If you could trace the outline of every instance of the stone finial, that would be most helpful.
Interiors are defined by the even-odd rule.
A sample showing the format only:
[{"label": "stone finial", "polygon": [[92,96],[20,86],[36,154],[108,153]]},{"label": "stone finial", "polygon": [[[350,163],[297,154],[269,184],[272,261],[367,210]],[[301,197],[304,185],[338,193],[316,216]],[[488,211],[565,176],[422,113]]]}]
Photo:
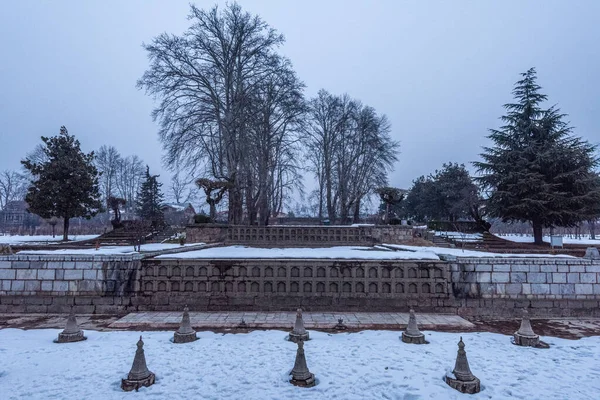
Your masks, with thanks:
[{"label": "stone finial", "polygon": [[402,333],[401,340],[406,343],[419,344],[425,344],[429,343],[425,339],[424,334],[419,331],[414,310],[410,308],[409,315],[409,321],[405,332]]},{"label": "stone finial", "polygon": [[513,334],[513,339],[512,343],[520,346],[524,346],[544,348],[548,348],[549,345],[539,340],[539,335],[535,334],[533,330],[531,325],[528,311],[525,309],[523,309],[523,313],[519,330]]},{"label": "stone finial", "polygon": [[176,343],[188,343],[197,340],[196,332],[191,326],[190,318],[189,314],[189,310],[186,305],[183,312],[182,320],[179,329],[174,333],[173,342]]},{"label": "stone finial", "polygon": [[344,318],[338,318],[338,322],[337,323],[334,327],[335,330],[345,330],[349,328],[344,324],[343,319]]},{"label": "stone finial", "polygon": [[304,387],[311,387],[315,385],[315,379],[314,375],[309,370],[307,366],[304,349],[304,340],[299,340],[296,342],[298,346],[294,366],[291,372],[292,379],[290,381],[293,385]]},{"label": "stone finial", "polygon": [[54,341],[57,343],[66,343],[82,341],[88,339],[84,336],[84,332],[78,326],[76,318],[72,310],[67,320],[66,326],[63,332],[59,333],[57,340]]},{"label": "stone finial", "polygon": [[465,350],[464,351],[465,345],[461,337],[458,345],[459,349],[458,351],[454,369],[452,372],[455,377],[446,376],[445,379],[446,383],[451,387],[463,393],[467,393],[472,394],[480,392],[480,381],[472,373],[470,369]]},{"label": "stone finial", "polygon": [[598,248],[594,247],[588,247],[586,250],[584,257],[584,258],[592,260],[600,260],[600,252]]},{"label": "stone finial", "polygon": [[294,327],[292,331],[288,337],[290,341],[295,342],[299,340],[305,341],[309,340],[309,334],[304,327],[304,323],[302,315],[302,310],[298,308],[295,322]]},{"label": "stone finial", "polygon": [[150,371],[147,367],[143,346],[144,344],[141,335],[137,344],[137,348],[131,370],[128,374],[127,379],[122,379],[121,388],[125,391],[137,390],[143,386],[151,386],[155,381],[155,374]]}]

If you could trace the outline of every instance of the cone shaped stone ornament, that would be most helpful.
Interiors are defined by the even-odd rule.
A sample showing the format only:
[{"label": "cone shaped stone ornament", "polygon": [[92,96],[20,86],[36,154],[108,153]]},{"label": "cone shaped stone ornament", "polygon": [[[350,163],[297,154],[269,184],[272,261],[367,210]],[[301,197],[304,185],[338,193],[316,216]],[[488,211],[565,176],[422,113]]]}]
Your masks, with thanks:
[{"label": "cone shaped stone ornament", "polygon": [[148,370],[144,353],[142,337],[141,336],[137,344],[137,348],[132,367],[126,379],[122,379],[121,388],[125,391],[130,391],[134,390],[138,391],[140,387],[144,386],[148,387],[155,383],[155,374]]},{"label": "cone shaped stone ornament", "polygon": [[294,327],[292,331],[288,337],[290,341],[295,342],[300,340],[305,341],[309,340],[309,333],[305,330],[302,314],[302,310],[298,308]]},{"label": "cone shaped stone ornament", "polygon": [[179,329],[174,333],[173,342],[176,343],[187,343],[192,342],[198,339],[195,330],[191,326],[189,311],[187,305],[184,309],[181,323]]},{"label": "cone shaped stone ornament", "polygon": [[417,323],[415,314],[413,309],[410,309],[409,316],[409,320],[408,325],[405,332],[402,333],[401,340],[406,343],[419,344],[425,344],[429,343],[425,340],[425,336],[419,331]]},{"label": "cone shaped stone ornament", "polygon": [[307,366],[304,350],[304,340],[299,340],[296,342],[298,346],[293,370],[291,372],[292,379],[290,381],[293,385],[303,387],[310,387],[315,386],[315,376],[309,370]]},{"label": "cone shaped stone ornament", "polygon": [[57,343],[66,343],[82,341],[88,339],[84,336],[84,332],[79,327],[77,323],[76,318],[73,312],[71,312],[67,320],[66,328],[60,334],[59,332],[57,340],[54,341]]},{"label": "cone shaped stone ornament", "polygon": [[543,348],[549,348],[548,344],[539,340],[539,335],[535,334],[531,326],[528,310],[523,309],[523,314],[520,327],[518,331],[514,333],[513,338],[513,344],[521,346],[525,346]]},{"label": "cone shaped stone ornament", "polygon": [[469,365],[466,355],[464,343],[461,336],[458,346],[459,348],[454,369],[452,372],[455,377],[446,376],[445,379],[446,383],[451,387],[463,393],[474,394],[480,391],[480,380],[474,376],[471,371]]}]

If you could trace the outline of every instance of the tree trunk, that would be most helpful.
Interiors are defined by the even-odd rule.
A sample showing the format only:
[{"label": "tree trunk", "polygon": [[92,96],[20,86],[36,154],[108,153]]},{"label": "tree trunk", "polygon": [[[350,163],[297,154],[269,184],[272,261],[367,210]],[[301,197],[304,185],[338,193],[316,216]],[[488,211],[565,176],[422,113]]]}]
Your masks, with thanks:
[{"label": "tree trunk", "polygon": [[63,241],[67,241],[68,239],[69,221],[69,217],[65,217],[64,219],[63,230]]},{"label": "tree trunk", "polygon": [[216,205],[215,201],[207,201],[209,205],[210,211],[209,211],[211,222],[215,223],[217,211],[216,210]]},{"label": "tree trunk", "polygon": [[534,237],[534,244],[538,245],[542,245],[543,243],[543,225],[538,221],[532,221]]},{"label": "tree trunk", "polygon": [[353,223],[359,223],[360,221],[360,200],[361,199],[357,200],[355,205],[353,219]]},{"label": "tree trunk", "polygon": [[595,233],[596,235],[596,221],[594,220],[590,220],[589,223],[590,239],[595,240],[596,238]]}]

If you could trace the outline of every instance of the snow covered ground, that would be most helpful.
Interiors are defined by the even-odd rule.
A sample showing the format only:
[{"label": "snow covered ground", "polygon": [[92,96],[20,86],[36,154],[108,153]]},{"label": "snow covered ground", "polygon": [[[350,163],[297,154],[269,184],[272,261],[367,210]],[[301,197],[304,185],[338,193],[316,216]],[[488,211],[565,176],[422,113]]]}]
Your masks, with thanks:
[{"label": "snow covered ground", "polygon": [[[280,331],[255,331],[245,334],[220,334],[201,332],[197,342],[177,345],[170,342],[171,332],[106,332],[86,331],[87,341],[69,344],[52,343],[60,330],[32,330],[2,329],[0,333],[0,391],[2,399],[229,399],[235,400],[330,399],[350,400],[369,399],[545,399],[597,399],[600,391],[600,337],[590,337],[574,341],[548,337],[543,339],[552,346],[547,350],[518,347],[511,344],[508,336],[490,333],[451,333],[425,332],[429,345],[408,345],[399,340],[400,332],[384,331],[332,334],[311,331],[311,340],[304,345],[308,367],[316,376],[318,384],[312,388],[298,388],[288,383],[288,375],[294,364],[296,345],[283,339],[287,333]],[[460,335],[464,340],[472,372],[481,380],[482,391],[475,395],[460,394],[447,386],[442,379],[445,373],[453,369]],[[143,335],[148,366],[157,376],[156,384],[137,393],[123,393],[119,385],[131,367],[139,334]]]},{"label": "snow covered ground", "polygon": [[[95,248],[83,249],[68,249],[46,250],[27,250],[18,252],[18,254],[27,254],[38,255],[42,254],[57,255],[65,254],[74,255],[112,255],[137,254],[133,246],[103,246],[96,250]],[[141,246],[141,252],[150,252],[180,248],[183,247],[179,244],[163,243],[151,243],[149,244],[145,244]],[[182,246],[185,247],[202,245],[205,243],[189,243]]]},{"label": "snow covered ground", "polygon": [[[62,235],[56,235],[53,239],[52,235],[42,235],[30,236],[22,235],[6,236],[0,235],[0,244],[8,244],[12,245],[25,243],[30,244],[40,243],[45,244],[48,242],[58,242],[62,240]],[[100,235],[70,235],[69,238],[70,241],[81,241],[93,239]]]},{"label": "snow covered ground", "polygon": [[339,246],[324,248],[258,248],[243,246],[228,246],[224,247],[216,247],[199,250],[167,255],[158,256],[157,258],[187,258],[236,259],[261,258],[316,259],[314,258],[333,259],[429,259],[438,260],[439,256],[429,251],[392,251],[388,249],[376,247],[346,246]]},{"label": "snow covered ground", "polygon": [[464,233],[460,232],[442,231],[435,231],[435,235],[439,236],[446,237],[457,242],[462,242],[469,243],[478,242],[483,239],[483,234],[479,233]]},{"label": "snow covered ground", "polygon": [[[600,245],[600,239],[591,239],[588,235],[584,235],[580,238],[572,237],[567,236],[569,235],[563,235],[563,243],[568,244],[585,244]],[[504,234],[497,234],[496,236],[515,242],[524,243],[534,243],[533,235]],[[545,235],[543,238],[544,241],[550,243],[550,236]]]},{"label": "snow covered ground", "polygon": [[439,255],[450,255],[460,257],[466,257],[505,258],[547,258],[562,257],[573,258],[572,256],[564,255],[538,254],[502,253],[483,252],[470,250],[465,250],[458,248],[427,247],[402,245],[388,244],[384,246],[391,248],[408,251],[429,252]]}]

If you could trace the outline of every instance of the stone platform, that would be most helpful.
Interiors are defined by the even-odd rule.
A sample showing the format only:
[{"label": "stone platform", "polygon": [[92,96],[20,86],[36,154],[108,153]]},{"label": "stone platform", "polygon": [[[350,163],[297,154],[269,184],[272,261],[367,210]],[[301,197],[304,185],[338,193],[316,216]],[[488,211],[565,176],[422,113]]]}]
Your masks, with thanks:
[{"label": "stone platform", "polygon": [[[236,328],[243,319],[248,329],[292,329],[296,316],[296,312],[189,312],[191,324],[194,329],[221,329]],[[333,329],[340,318],[349,329],[403,329],[408,325],[409,313],[399,313],[337,312],[333,313],[323,312],[303,312],[304,325],[308,329]],[[170,329],[178,327],[181,320],[181,312],[140,312],[129,314],[110,324],[108,328],[117,329],[147,328],[156,329]],[[418,314],[420,329],[430,330],[441,329],[472,329],[475,325],[458,315],[442,314]]]}]

